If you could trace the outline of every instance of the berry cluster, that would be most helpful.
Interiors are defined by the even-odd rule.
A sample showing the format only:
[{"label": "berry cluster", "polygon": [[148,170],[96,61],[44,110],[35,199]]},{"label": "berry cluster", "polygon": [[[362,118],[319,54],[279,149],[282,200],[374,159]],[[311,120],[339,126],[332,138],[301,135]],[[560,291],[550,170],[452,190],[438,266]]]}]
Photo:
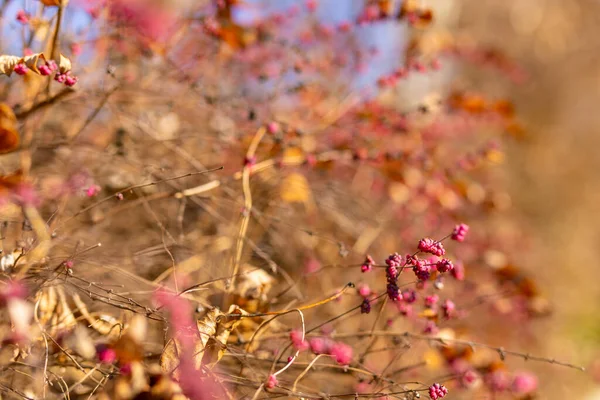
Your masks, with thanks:
[{"label": "berry cluster", "polygon": [[439,257],[445,254],[445,250],[441,242],[434,240],[430,238],[424,238],[419,241],[418,245],[418,249],[423,252],[432,254]]},{"label": "berry cluster", "polygon": [[465,239],[467,233],[468,233],[469,229],[468,225],[467,225],[463,223],[456,226],[453,231],[451,237],[454,240],[459,242],[463,242]]},{"label": "berry cluster", "polygon": [[[55,61],[49,60],[44,64],[36,68],[40,75],[49,76],[56,72],[54,80],[69,87],[73,87],[78,81],[78,77],[71,75],[71,71],[60,72],[58,66]],[[25,75],[28,73],[29,69],[25,63],[21,62],[15,66],[13,70],[16,74],[21,75]]]},{"label": "berry cluster", "polygon": [[440,399],[444,397],[448,394],[448,389],[444,386],[438,383],[436,383],[429,387],[429,395],[432,400],[435,400]]},{"label": "berry cluster", "polygon": [[398,301],[402,300],[402,294],[401,294],[397,283],[399,274],[398,268],[402,268],[402,257],[398,253],[394,253],[387,258],[385,262],[387,265],[386,271],[387,283],[387,293],[389,298],[393,301]]}]

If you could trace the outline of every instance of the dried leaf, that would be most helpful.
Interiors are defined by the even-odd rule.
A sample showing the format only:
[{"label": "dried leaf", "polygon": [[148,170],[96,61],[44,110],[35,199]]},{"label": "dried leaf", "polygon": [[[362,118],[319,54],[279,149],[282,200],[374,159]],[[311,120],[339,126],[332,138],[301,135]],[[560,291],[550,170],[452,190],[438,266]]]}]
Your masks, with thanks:
[{"label": "dried leaf", "polygon": [[217,317],[223,313],[217,308],[213,308],[201,319],[197,321],[197,332],[177,332],[175,337],[172,338],[166,345],[161,356],[160,363],[161,367],[165,372],[173,374],[174,378],[179,379],[179,372],[178,368],[182,354],[185,350],[181,339],[188,339],[189,335],[194,336],[194,350],[193,355],[195,367],[198,369],[202,366],[202,359],[204,350],[209,338],[216,334],[217,328]]},{"label": "dried leaf", "polygon": [[57,327],[58,331],[69,330],[73,329],[76,326],[77,322],[72,310],[68,303],[66,295],[63,289],[59,287],[56,289],[58,296],[58,305],[56,309],[56,314],[58,318],[59,323]]},{"label": "dried leaf", "polygon": [[275,279],[263,269],[247,264],[241,268],[241,275],[238,281],[238,285],[237,286],[239,295],[245,298],[264,298],[272,286],[275,281]]},{"label": "dried leaf", "polygon": [[24,57],[22,60],[29,69],[39,74],[38,65],[39,61],[42,60],[45,64],[46,60],[46,59],[43,53],[36,53]]},{"label": "dried leaf", "polygon": [[101,315],[97,317],[93,317],[89,312],[85,304],[76,292],[72,296],[73,301],[78,311],[81,315],[88,322],[90,327],[102,335],[107,336],[110,341],[116,340],[121,336],[122,332],[125,328],[123,323],[116,318],[110,315]]},{"label": "dried leaf", "polygon": [[10,55],[0,55],[0,73],[3,74],[10,76],[11,75],[13,71],[15,66],[20,62],[21,58],[16,56]]},{"label": "dried leaf", "polygon": [[177,332],[178,337],[171,338],[165,347],[161,356],[160,363],[161,367],[165,372],[173,374],[174,379],[178,379],[179,375],[178,367],[180,363],[180,359],[184,352],[189,350],[184,348],[182,339],[189,339],[180,335],[193,335],[195,339],[193,356],[195,368],[199,370],[202,366],[212,368],[222,357],[226,348],[227,341],[232,331],[242,320],[241,315],[248,314],[236,305],[232,305],[229,310],[228,314],[224,314],[217,308],[212,309],[201,319],[197,321],[198,332]]},{"label": "dried leaf", "polygon": [[72,68],[72,64],[69,58],[66,57],[62,54],[60,54],[60,58],[58,64],[60,73],[65,73],[71,70]]},{"label": "dried leaf", "polygon": [[216,334],[208,339],[202,359],[202,365],[206,367],[211,368],[221,359],[226,349],[228,339],[231,333],[242,320],[241,316],[248,314],[236,305],[230,305],[227,316],[221,315],[218,321],[216,329]]},{"label": "dried leaf", "polygon": [[145,338],[147,330],[147,320],[142,316],[136,314],[123,334],[112,346],[115,351],[120,362],[123,363],[135,362],[143,360],[144,356],[143,341]]}]

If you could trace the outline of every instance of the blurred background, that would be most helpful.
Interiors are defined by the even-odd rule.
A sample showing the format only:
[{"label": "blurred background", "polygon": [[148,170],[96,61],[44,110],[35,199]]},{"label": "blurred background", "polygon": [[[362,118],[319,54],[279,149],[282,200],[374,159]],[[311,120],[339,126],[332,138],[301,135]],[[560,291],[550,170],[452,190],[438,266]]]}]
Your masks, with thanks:
[{"label": "blurred background", "polygon": [[[516,217],[532,238],[536,248],[522,261],[537,276],[555,307],[555,316],[538,328],[545,339],[545,353],[551,353],[553,348],[587,363],[598,380],[596,361],[599,355],[600,323],[598,312],[600,305],[600,288],[594,277],[598,267],[594,261],[600,239],[598,227],[600,222],[600,158],[596,152],[600,142],[599,115],[595,110],[600,100],[600,70],[597,65],[600,54],[598,30],[600,4],[592,1],[541,1],[461,2],[461,12],[457,26],[483,41],[502,48],[521,62],[530,77],[526,84],[508,87],[483,79],[474,70],[468,74],[472,85],[506,93],[514,100],[526,127],[527,137],[520,145],[509,148],[507,166],[510,178],[507,182],[514,201]],[[549,368],[546,373],[557,378],[548,380],[548,398],[563,398],[570,397],[595,399],[600,397],[589,377],[574,374],[573,380],[561,381],[561,372]]]}]

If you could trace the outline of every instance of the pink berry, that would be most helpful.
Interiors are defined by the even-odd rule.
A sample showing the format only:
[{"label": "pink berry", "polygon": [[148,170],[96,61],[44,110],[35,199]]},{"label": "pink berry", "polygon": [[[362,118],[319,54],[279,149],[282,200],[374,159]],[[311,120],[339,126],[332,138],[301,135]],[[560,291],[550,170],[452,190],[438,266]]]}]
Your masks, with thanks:
[{"label": "pink berry", "polygon": [[27,24],[28,24],[30,16],[25,10],[20,10],[17,12],[16,19],[17,21],[24,25]]},{"label": "pink berry", "polygon": [[425,297],[425,306],[428,308],[432,308],[437,304],[439,300],[439,296],[435,294],[433,295],[432,295]]},{"label": "pink berry", "polygon": [[361,266],[361,272],[366,273],[364,272],[368,272],[372,270],[372,266],[376,264],[375,263],[373,259],[370,255],[367,255],[365,260]]},{"label": "pink berry", "polygon": [[14,72],[18,74],[19,75],[24,75],[28,72],[28,68],[25,64],[21,63],[19,64],[17,64],[14,68]]},{"label": "pink berry", "polygon": [[440,399],[444,397],[448,394],[448,389],[444,386],[438,383],[436,383],[429,387],[429,395],[432,400],[435,400]]},{"label": "pink berry", "polygon": [[267,126],[267,130],[270,134],[274,134],[278,132],[279,130],[279,124],[276,122],[270,122]]},{"label": "pink berry", "polygon": [[290,339],[294,348],[299,351],[303,351],[309,348],[309,345],[307,341],[302,339],[302,333],[299,331],[295,330],[290,333]]},{"label": "pink berry", "polygon": [[452,239],[459,242],[463,242],[469,230],[469,226],[463,223],[457,225],[454,229],[451,236]]},{"label": "pink berry", "polygon": [[43,76],[47,76],[51,74],[52,72],[51,68],[47,65],[41,65],[38,69],[41,75]]},{"label": "pink berry", "polygon": [[92,197],[96,196],[99,192],[101,188],[99,186],[95,185],[92,185],[86,189],[85,192],[87,197]]},{"label": "pink berry", "polygon": [[67,75],[65,74],[56,74],[54,78],[54,80],[60,83],[65,83],[67,78]]},{"label": "pink berry", "polygon": [[278,380],[277,379],[274,375],[270,375],[268,378],[267,382],[265,383],[265,387],[268,389],[272,389],[278,384]]},{"label": "pink berry", "polygon": [[58,70],[58,66],[54,60],[48,60],[46,64],[50,69],[53,73],[54,72]]},{"label": "pink berry", "polygon": [[305,6],[309,12],[313,12],[316,10],[317,6],[317,1],[315,0],[306,0]]},{"label": "pink berry", "polygon": [[336,343],[332,345],[328,353],[333,356],[338,364],[343,365],[348,365],[352,361],[352,357],[353,353],[352,347],[344,343],[340,342],[336,342]]},{"label": "pink berry", "polygon": [[67,76],[65,81],[65,85],[69,87],[71,87],[75,85],[78,81],[78,78],[74,76]]},{"label": "pink berry", "polygon": [[319,337],[314,338],[310,339],[309,344],[312,352],[316,354],[323,354],[328,352],[329,350],[329,340]]},{"label": "pink berry", "polygon": [[372,293],[371,290],[368,285],[364,284],[360,286],[359,290],[359,294],[363,297],[367,297]]},{"label": "pink berry", "polygon": [[442,243],[436,241],[430,238],[424,238],[419,241],[418,245],[418,249],[423,252],[429,253],[435,255],[439,257],[445,254],[445,250]]},{"label": "pink berry", "polygon": [[102,344],[97,346],[96,350],[98,359],[101,363],[107,364],[111,364],[115,362],[117,358],[117,356],[115,350],[110,348],[105,345]]},{"label": "pink berry", "polygon": [[454,266],[454,267],[450,272],[453,277],[457,280],[462,282],[465,278],[465,270],[464,266],[461,262],[457,262]]},{"label": "pink berry", "polygon": [[435,264],[436,268],[440,273],[444,273],[452,270],[454,267],[451,261],[447,259],[442,259]]},{"label": "pink berry", "polygon": [[516,394],[522,396],[536,391],[538,385],[538,381],[536,376],[530,373],[526,372],[522,372],[515,375],[513,380],[511,390]]},{"label": "pink berry", "polygon": [[446,300],[445,300],[442,306],[443,313],[445,318],[450,318],[455,314],[456,310],[456,306],[454,302],[448,299]]},{"label": "pink berry", "polygon": [[439,330],[435,322],[431,321],[427,321],[426,325],[423,331],[424,334],[436,334],[440,331]]},{"label": "pink berry", "polygon": [[508,374],[502,370],[498,370],[485,375],[485,382],[492,392],[502,392],[508,389],[510,383]]}]

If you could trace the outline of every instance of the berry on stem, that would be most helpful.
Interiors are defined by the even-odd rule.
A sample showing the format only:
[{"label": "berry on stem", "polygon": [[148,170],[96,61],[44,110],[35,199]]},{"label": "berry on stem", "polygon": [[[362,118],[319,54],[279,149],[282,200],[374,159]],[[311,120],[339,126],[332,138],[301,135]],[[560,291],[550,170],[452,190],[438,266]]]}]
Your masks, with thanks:
[{"label": "berry on stem", "polygon": [[448,394],[448,389],[444,386],[438,383],[434,383],[433,385],[429,387],[429,395],[432,400],[435,400],[443,398]]}]

